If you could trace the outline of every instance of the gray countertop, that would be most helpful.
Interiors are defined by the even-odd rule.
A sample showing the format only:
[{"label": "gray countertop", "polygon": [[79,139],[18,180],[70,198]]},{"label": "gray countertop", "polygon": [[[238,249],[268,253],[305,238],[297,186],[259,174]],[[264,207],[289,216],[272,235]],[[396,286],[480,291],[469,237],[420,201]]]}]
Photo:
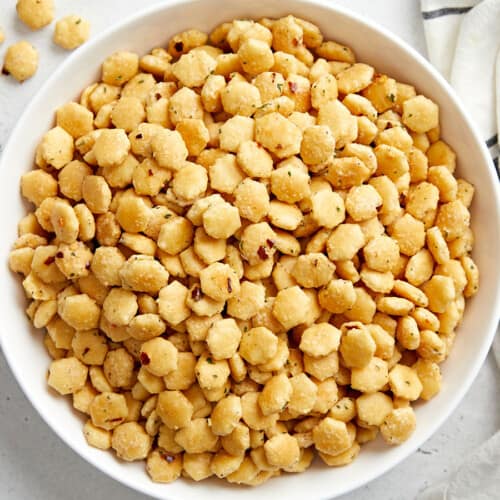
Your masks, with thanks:
[{"label": "gray countertop", "polygon": [[[0,499],[5,500],[70,500],[105,499],[137,500],[145,497],[126,488],[105,476],[83,460],[58,439],[37,414],[18,387],[2,355],[0,355]],[[410,499],[429,484],[445,480],[466,455],[500,428],[500,401],[497,397],[500,389],[498,373],[494,358],[490,355],[464,400],[438,432],[415,453],[388,473],[353,493],[343,496],[341,500]],[[52,27],[33,34],[16,19],[13,0],[0,0],[0,24],[8,38],[0,48],[0,60],[8,44],[24,37],[37,46],[40,52],[40,68],[35,77],[21,85],[5,77],[0,77],[0,153],[18,117],[31,97],[50,74],[68,55],[51,43]],[[348,7],[383,25],[404,39],[425,55],[425,48],[418,0],[338,0],[334,3]],[[72,13],[80,14],[91,22],[94,36],[114,22],[130,15],[146,4],[151,5],[160,1],[109,0],[101,1],[56,0],[58,17]]]}]

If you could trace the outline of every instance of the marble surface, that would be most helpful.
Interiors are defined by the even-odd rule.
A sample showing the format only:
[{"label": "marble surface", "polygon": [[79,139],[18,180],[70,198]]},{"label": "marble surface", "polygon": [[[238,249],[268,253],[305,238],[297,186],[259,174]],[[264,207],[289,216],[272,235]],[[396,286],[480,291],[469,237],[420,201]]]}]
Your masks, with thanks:
[{"label": "marble surface", "polygon": [[[0,352],[0,499],[5,500],[63,500],[106,499],[137,500],[147,498],[124,487],[105,476],[80,458],[57,438],[32,408],[13,378],[3,357]],[[439,431],[415,453],[391,471],[362,488],[342,497],[341,500],[389,500],[412,499],[429,484],[445,480],[466,455],[500,428],[500,401],[497,397],[500,387],[497,367],[491,353],[473,385],[460,405]],[[67,52],[55,46],[51,40],[53,26],[36,33],[31,32],[16,19],[13,0],[0,0],[0,25],[5,31],[7,40],[0,48],[0,60],[9,43],[25,38],[37,46],[40,52],[40,68],[35,77],[21,85],[6,77],[0,77],[0,153],[17,119],[31,97],[57,66],[68,56]],[[345,6],[370,18],[391,30],[425,55],[425,46],[420,18],[418,0],[335,0],[337,4]],[[109,0],[101,1],[56,0],[58,17],[75,12],[91,21],[93,35],[99,33],[113,23],[130,15],[145,5],[151,5],[160,1]]]}]

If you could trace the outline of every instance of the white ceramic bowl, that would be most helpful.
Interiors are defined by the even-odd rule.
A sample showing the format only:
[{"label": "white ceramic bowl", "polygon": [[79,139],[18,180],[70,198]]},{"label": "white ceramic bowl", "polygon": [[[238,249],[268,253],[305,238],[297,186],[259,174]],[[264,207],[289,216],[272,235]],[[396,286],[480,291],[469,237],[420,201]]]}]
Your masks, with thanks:
[{"label": "white ceramic bowl", "polygon": [[[470,386],[487,354],[499,318],[499,302],[500,208],[498,182],[487,152],[450,88],[429,63],[407,45],[383,29],[325,1],[284,0],[277,2],[266,0],[197,0],[192,2],[171,1],[142,12],[90,41],[70,57],[42,88],[26,110],[12,134],[3,154],[0,172],[0,235],[0,265],[1,300],[0,328],[3,351],[22,389],[43,418],[62,439],[87,461],[122,483],[157,498],[189,500],[210,497],[226,500],[235,498],[273,500],[279,495],[290,500],[331,498],[356,488],[382,474],[405,458],[434,433],[455,408]],[[73,411],[67,399],[57,396],[47,388],[45,376],[49,360],[42,345],[40,333],[33,331],[24,313],[25,301],[18,277],[9,272],[6,264],[10,247],[16,236],[16,225],[27,209],[19,194],[19,177],[32,167],[35,148],[41,136],[53,123],[54,111],[58,106],[77,97],[82,89],[98,77],[100,64],[105,56],[119,49],[129,49],[143,54],[155,46],[165,44],[172,34],[193,27],[208,31],[222,21],[238,18],[274,17],[292,13],[317,23],[327,38],[339,40],[352,47],[359,59],[400,80],[414,84],[419,92],[430,97],[440,105],[443,136],[457,152],[458,173],[473,183],[477,189],[472,211],[472,223],[476,238],[474,256],[482,273],[480,292],[469,303],[450,358],[443,366],[443,391],[430,402],[417,406],[418,426],[412,438],[399,447],[389,447],[376,441],[364,447],[357,460],[348,467],[336,469],[316,465],[303,474],[286,474],[272,480],[255,490],[235,487],[216,480],[197,483],[181,480],[169,485],[153,484],[144,471],[144,464],[125,464],[115,459],[112,453],[100,451],[87,446],[82,434],[82,418]]]}]

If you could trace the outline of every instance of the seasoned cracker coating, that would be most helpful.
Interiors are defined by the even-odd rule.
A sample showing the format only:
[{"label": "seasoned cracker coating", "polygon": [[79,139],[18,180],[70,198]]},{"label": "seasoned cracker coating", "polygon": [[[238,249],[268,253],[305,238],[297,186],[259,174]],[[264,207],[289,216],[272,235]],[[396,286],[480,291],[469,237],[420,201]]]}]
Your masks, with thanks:
[{"label": "seasoned cracker coating", "polygon": [[[214,475],[231,483],[256,486],[282,472],[305,472],[317,454],[328,467],[346,466],[357,458],[363,444],[381,436],[390,445],[408,440],[417,426],[413,402],[434,398],[443,384],[440,365],[449,355],[469,297],[479,290],[479,271],[471,256],[474,238],[470,225],[474,186],[455,176],[456,154],[441,137],[439,106],[410,84],[399,82],[356,57],[349,47],[329,39],[311,22],[289,15],[280,19],[238,20],[223,23],[208,35],[194,28],[174,35],[167,44],[144,55],[121,49],[105,58],[99,81],[86,87],[79,100],[58,107],[55,124],[41,139],[34,156],[35,169],[21,176],[21,194],[31,205],[31,212],[20,221],[8,266],[20,275],[28,303],[26,313],[36,328],[45,328],[44,344],[52,360],[47,383],[59,394],[71,394],[73,407],[87,416],[83,431],[88,444],[127,461],[143,461],[152,481],[169,483],[182,476],[198,482]],[[8,49],[4,68],[21,81],[36,71],[37,53],[26,41]],[[88,37],[88,23],[72,15],[57,22],[54,39],[64,48],[73,49]],[[51,21],[50,1],[18,0],[19,15],[29,26]]]}]

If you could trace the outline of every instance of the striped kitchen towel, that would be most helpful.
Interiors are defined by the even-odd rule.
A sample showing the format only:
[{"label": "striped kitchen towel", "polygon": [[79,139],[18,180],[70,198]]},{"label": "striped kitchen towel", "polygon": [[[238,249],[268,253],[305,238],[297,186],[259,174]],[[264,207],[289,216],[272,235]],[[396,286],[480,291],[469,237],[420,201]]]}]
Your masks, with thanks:
[{"label": "striped kitchen towel", "polygon": [[475,122],[491,154],[500,178],[498,162],[499,153],[498,134],[500,121],[500,0],[421,0],[421,8],[429,60],[448,80],[457,92],[469,114]]}]

